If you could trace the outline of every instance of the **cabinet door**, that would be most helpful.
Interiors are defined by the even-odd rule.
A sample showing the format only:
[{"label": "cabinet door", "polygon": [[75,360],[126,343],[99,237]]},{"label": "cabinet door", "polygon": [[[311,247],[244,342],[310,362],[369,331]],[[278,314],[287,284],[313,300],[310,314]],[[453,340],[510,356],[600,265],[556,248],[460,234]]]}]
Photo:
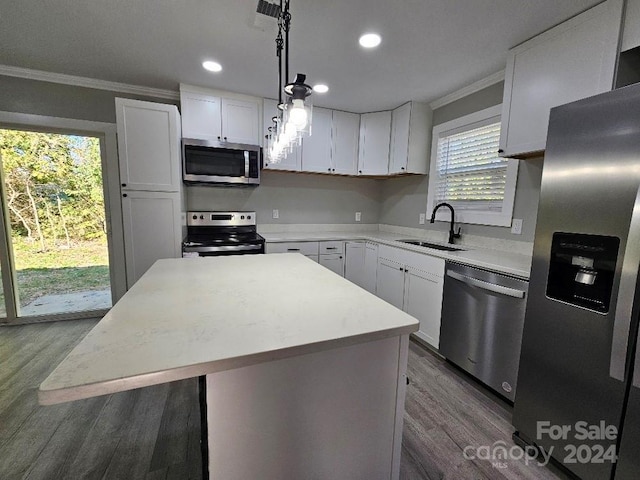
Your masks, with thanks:
[{"label": "cabinet door", "polygon": [[608,0],[511,50],[507,62],[503,104],[502,109],[500,148],[502,156],[515,157],[545,149],[550,108],[604,92],[612,89],[616,60],[622,8],[622,0]]},{"label": "cabinet door", "polygon": [[332,111],[320,108],[314,108],[312,115],[312,127],[311,136],[304,138],[302,146],[302,171],[309,172],[332,173],[331,158],[331,141]]},{"label": "cabinet door", "polygon": [[332,172],[338,174],[356,175],[357,173],[360,115],[356,114],[338,111],[333,111],[332,134]]},{"label": "cabinet door", "polygon": [[404,265],[382,258],[378,258],[376,290],[377,296],[400,309],[403,309],[404,293]]},{"label": "cabinet door", "polygon": [[365,264],[365,252],[366,250],[364,242],[347,242],[345,248],[345,278],[358,285],[365,288],[365,274],[364,270]]},{"label": "cabinet door", "polygon": [[[264,169],[275,170],[296,171],[300,171],[301,167],[301,158],[302,154],[301,147],[296,146],[293,151],[277,163],[270,162],[268,156],[267,151],[264,152]],[[270,135],[268,128],[273,125],[272,118],[277,115],[277,101],[268,99],[264,99],[263,104],[263,146],[266,150],[267,146],[266,136]]]},{"label": "cabinet door", "polygon": [[147,271],[156,260],[164,258],[177,258],[181,256],[181,216],[180,193],[148,192],[130,191],[122,194],[122,201],[126,270],[127,283],[128,289]]},{"label": "cabinet door", "polygon": [[376,285],[378,261],[378,245],[376,244],[367,242],[365,248],[364,271],[364,288],[371,293],[376,294]]},{"label": "cabinet door", "polygon": [[183,91],[180,95],[182,118],[182,136],[186,138],[215,141],[222,141],[221,118],[221,99],[214,96]]},{"label": "cabinet door", "polygon": [[391,111],[363,114],[361,117],[359,147],[359,154],[358,173],[362,175],[387,175],[389,171],[389,149],[390,145]]},{"label": "cabinet door", "polygon": [[119,155],[120,177],[123,189],[176,192],[180,190],[181,183],[180,164],[180,118],[176,106],[120,98],[116,98],[116,117]]},{"label": "cabinet door", "polygon": [[427,342],[435,348],[438,348],[440,331],[443,286],[443,280],[442,278],[408,266],[406,270],[404,305],[404,309],[407,313],[420,321],[420,326],[416,336]]},{"label": "cabinet door", "polygon": [[[389,169],[389,173],[405,173],[407,168],[409,141],[411,110],[411,103],[408,103],[392,111],[391,130],[390,158]],[[427,135],[426,131],[424,134]]]},{"label": "cabinet door", "polygon": [[319,263],[330,270],[341,276],[344,276],[344,254],[326,254],[324,255],[319,255]]},{"label": "cabinet door", "polygon": [[222,98],[222,141],[241,144],[260,145],[259,120],[259,107],[258,102],[242,100]]}]

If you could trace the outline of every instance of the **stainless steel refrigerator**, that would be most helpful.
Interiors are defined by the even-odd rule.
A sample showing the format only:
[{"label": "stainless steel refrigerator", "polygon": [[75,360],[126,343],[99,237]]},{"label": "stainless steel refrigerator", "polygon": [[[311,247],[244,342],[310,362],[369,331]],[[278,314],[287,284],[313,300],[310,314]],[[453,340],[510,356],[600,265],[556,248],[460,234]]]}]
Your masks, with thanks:
[{"label": "stainless steel refrigerator", "polygon": [[552,109],[543,171],[531,276],[526,311],[513,422],[516,438],[542,448],[577,476],[586,479],[640,479],[640,355],[636,355],[638,328],[640,245],[640,88],[639,84],[589,98]]}]

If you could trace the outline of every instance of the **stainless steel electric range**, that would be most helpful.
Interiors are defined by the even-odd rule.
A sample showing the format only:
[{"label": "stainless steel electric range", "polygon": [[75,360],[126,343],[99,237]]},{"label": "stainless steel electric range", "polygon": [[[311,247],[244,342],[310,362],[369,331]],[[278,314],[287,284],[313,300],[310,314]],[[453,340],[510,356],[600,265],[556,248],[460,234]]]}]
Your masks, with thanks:
[{"label": "stainless steel electric range", "polygon": [[187,213],[187,237],[183,243],[183,256],[217,256],[228,255],[261,254],[265,253],[265,240],[257,233],[255,212],[192,211]]}]

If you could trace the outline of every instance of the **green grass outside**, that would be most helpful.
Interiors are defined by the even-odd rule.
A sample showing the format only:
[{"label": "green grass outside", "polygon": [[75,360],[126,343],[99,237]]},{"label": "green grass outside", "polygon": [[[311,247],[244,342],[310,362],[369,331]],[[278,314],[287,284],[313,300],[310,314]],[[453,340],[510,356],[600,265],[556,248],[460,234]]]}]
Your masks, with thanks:
[{"label": "green grass outside", "polygon": [[[51,246],[45,251],[39,251],[40,244],[20,238],[13,238],[13,246],[20,303],[22,307],[27,305],[39,297],[50,294],[59,294],[93,290],[104,290],[110,288],[110,281],[106,240],[75,242],[69,249],[64,246]],[[0,290],[0,315],[5,316],[4,295]]]}]

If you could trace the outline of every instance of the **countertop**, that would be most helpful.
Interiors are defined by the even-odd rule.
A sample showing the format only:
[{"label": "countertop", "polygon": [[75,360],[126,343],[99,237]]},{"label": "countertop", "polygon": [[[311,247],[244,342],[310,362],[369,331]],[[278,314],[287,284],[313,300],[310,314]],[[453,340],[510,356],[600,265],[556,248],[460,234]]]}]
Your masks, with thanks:
[{"label": "countertop", "polygon": [[158,260],[40,385],[39,396],[41,404],[54,404],[188,378],[278,359],[412,333],[418,330],[417,320],[334,273],[299,254],[275,254]]},{"label": "countertop", "polygon": [[364,231],[366,232],[260,232],[267,242],[323,241],[336,240],[365,240],[430,255],[463,264],[510,275],[529,280],[532,259],[531,255],[525,255],[517,253],[459,245],[463,250],[451,252],[407,244],[396,240],[401,239],[417,238],[397,233]]}]

